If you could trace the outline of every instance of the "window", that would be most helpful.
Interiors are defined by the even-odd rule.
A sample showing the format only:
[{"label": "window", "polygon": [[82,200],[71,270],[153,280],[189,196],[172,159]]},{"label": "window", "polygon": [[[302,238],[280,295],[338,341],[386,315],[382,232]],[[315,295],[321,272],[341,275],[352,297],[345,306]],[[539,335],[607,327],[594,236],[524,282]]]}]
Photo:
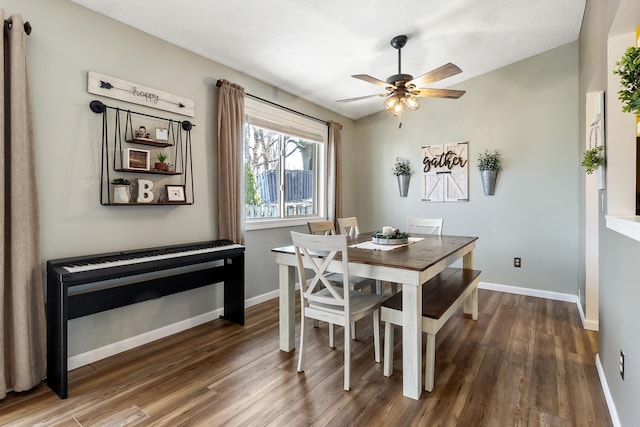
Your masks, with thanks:
[{"label": "window", "polygon": [[328,129],[326,124],[252,99],[245,99],[246,124],[244,132],[245,202],[246,230],[304,224],[311,219],[324,218],[326,214],[326,146]]}]

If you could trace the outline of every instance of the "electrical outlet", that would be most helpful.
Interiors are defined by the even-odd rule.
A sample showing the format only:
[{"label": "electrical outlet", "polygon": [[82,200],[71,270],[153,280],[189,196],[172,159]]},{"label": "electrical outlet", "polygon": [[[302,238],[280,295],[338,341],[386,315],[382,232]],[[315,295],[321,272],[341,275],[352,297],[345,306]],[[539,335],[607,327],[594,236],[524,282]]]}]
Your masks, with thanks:
[{"label": "electrical outlet", "polygon": [[519,257],[515,257],[514,260],[514,267],[519,268],[521,267],[521,258]]},{"label": "electrical outlet", "polygon": [[619,369],[622,380],[624,380],[624,371],[625,367],[624,364],[625,356],[622,350],[620,350]]}]

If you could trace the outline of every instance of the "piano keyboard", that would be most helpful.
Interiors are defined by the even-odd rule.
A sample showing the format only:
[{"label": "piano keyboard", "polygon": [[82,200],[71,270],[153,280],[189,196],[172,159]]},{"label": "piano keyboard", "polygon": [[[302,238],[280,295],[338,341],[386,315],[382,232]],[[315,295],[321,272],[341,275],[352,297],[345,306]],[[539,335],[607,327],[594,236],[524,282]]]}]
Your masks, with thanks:
[{"label": "piano keyboard", "polygon": [[216,245],[208,247],[200,247],[193,249],[166,252],[155,255],[148,255],[148,251],[144,254],[128,254],[124,253],[119,257],[114,257],[115,259],[77,264],[67,265],[62,267],[70,273],[82,272],[128,265],[136,264],[153,261],[176,258],[183,256],[188,256],[214,252],[219,251],[240,248],[244,246],[227,241],[230,244]]}]

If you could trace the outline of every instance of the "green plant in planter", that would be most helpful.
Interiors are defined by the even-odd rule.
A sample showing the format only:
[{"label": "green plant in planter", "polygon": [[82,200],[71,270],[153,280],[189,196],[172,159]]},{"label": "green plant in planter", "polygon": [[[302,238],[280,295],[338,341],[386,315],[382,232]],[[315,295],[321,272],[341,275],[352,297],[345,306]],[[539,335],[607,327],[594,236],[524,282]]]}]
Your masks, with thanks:
[{"label": "green plant in planter", "polygon": [[159,163],[165,163],[165,161],[168,157],[168,155],[167,153],[163,151],[159,151],[156,155],[156,159],[157,159]]},{"label": "green plant in planter", "polygon": [[484,153],[480,153],[478,157],[478,162],[477,164],[479,171],[491,170],[496,171],[500,171],[500,156],[497,150],[490,152],[487,150],[485,150]]},{"label": "green plant in planter", "polygon": [[130,185],[130,181],[126,179],[122,178],[117,178],[112,181],[113,186],[114,185]]},{"label": "green plant in planter", "polygon": [[596,146],[596,147],[586,150],[584,154],[584,159],[581,166],[584,166],[587,174],[591,174],[600,166],[604,163],[604,159],[600,154],[604,148],[603,146]]},{"label": "green plant in planter", "polygon": [[411,167],[410,162],[408,159],[404,159],[400,157],[396,157],[396,161],[392,169],[393,174],[397,176],[408,175],[412,174],[411,173]]},{"label": "green plant in planter", "polygon": [[640,116],[640,47],[629,47],[625,52],[620,61],[616,62],[617,68],[613,70],[613,73],[620,76],[620,84],[621,88],[618,92],[618,98],[623,104],[622,111],[636,114],[636,116]]}]

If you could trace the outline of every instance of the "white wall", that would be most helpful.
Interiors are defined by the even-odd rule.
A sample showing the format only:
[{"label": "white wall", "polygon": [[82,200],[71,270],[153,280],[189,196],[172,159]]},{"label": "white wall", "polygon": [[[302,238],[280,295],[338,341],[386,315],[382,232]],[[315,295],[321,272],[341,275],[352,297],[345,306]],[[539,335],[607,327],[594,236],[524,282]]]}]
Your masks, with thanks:
[{"label": "white wall", "polygon": [[[403,127],[398,129],[398,121],[384,112],[357,121],[356,207],[346,214],[357,214],[363,230],[376,229],[386,224],[404,228],[408,216],[444,217],[444,233],[479,236],[474,265],[483,271],[483,281],[573,295],[577,294],[578,223],[578,43],[574,42],[460,84],[457,88],[468,92],[458,100],[422,99],[420,110],[403,114]],[[421,146],[469,141],[469,202],[449,203],[422,202]],[[502,156],[504,167],[499,174],[494,196],[484,196],[476,163],[477,155],[487,149],[498,149]],[[408,198],[399,198],[395,176],[390,171],[396,156],[409,158],[416,172],[412,175]],[[522,268],[513,268],[513,257],[522,257]]]},{"label": "white wall", "polygon": [[[216,152],[217,95],[216,80],[224,78],[244,86],[248,92],[313,116],[343,123],[343,137],[347,147],[353,135],[353,122],[254,79],[138,31],[65,0],[6,0],[2,6],[8,14],[19,13],[33,25],[33,31],[27,40],[34,119],[41,225],[41,252],[43,263],[48,259],[113,251],[194,242],[216,238],[217,200]],[[154,206],[103,207],[99,203],[101,116],[90,112],[89,101],[100,97],[87,93],[87,73],[91,70],[195,99],[196,116],[190,119],[196,126],[192,132],[194,168],[195,202],[193,206],[164,207]],[[212,311],[222,306],[221,285],[216,285],[69,321],[69,355],[73,356]],[[246,297],[251,298],[277,288],[277,272],[268,249],[288,241],[288,234],[275,229],[271,232],[258,232],[248,235],[246,257]],[[173,117],[170,113],[102,98],[104,103],[164,117]],[[238,49],[251,49],[239,44]]]}]

